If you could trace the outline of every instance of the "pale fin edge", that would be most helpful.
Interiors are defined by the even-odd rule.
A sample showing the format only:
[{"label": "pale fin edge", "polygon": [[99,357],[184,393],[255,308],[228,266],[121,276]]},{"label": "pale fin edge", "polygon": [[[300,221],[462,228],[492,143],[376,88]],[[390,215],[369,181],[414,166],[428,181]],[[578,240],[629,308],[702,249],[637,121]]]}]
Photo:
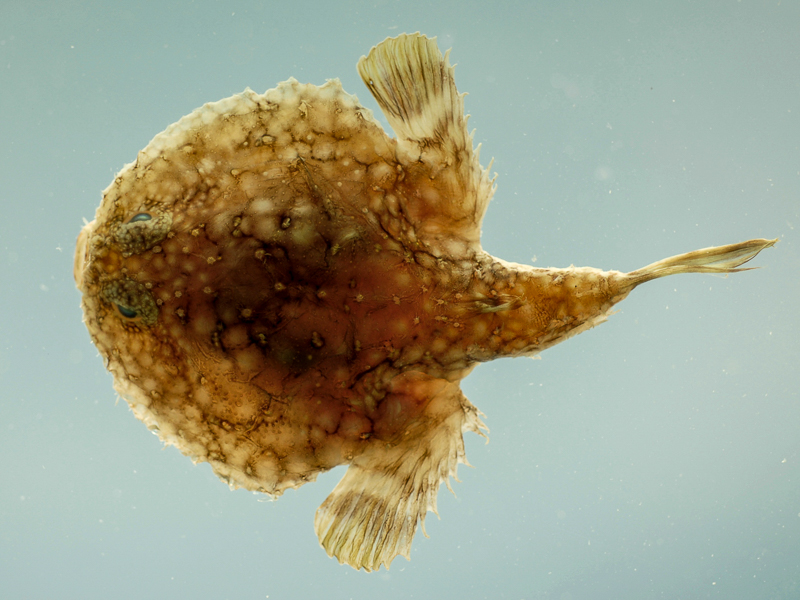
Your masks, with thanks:
[{"label": "pale fin edge", "polygon": [[373,48],[366,57],[362,56],[357,65],[360,76],[380,105],[392,128],[399,138],[418,142],[453,143],[457,149],[471,148],[463,107],[463,97],[458,93],[454,80],[454,70],[447,57],[441,54],[435,40],[417,34],[403,34],[395,38],[388,38]]}]

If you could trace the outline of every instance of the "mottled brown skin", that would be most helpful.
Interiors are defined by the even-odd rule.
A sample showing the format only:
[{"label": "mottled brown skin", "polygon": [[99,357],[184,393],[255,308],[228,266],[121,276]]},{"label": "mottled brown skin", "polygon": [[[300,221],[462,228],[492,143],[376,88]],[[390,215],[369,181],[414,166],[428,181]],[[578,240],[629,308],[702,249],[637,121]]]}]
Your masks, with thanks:
[{"label": "mottled brown skin", "polygon": [[[282,427],[290,404],[294,446],[303,457],[301,468],[294,470],[292,455],[270,457],[268,468],[284,469],[302,479],[308,470],[306,458],[313,454],[316,469],[324,470],[345,462],[368,442],[392,440],[424,407],[417,398],[386,399],[395,376],[410,371],[458,382],[476,362],[539,351],[573,328],[608,309],[617,290],[610,285],[593,291],[591,299],[573,297],[575,270],[531,269],[520,271],[478,250],[464,257],[433,256],[420,241],[412,242],[401,232],[414,226],[395,218],[379,224],[333,193],[327,199],[318,192],[322,166],[312,158],[297,159],[284,166],[281,180],[292,192],[250,220],[251,199],[229,197],[222,212],[214,202],[198,202],[199,198],[225,195],[221,190],[201,188],[172,207],[172,230],[148,250],[125,257],[108,234],[96,233],[92,243],[104,251],[91,266],[107,280],[136,277],[158,304],[158,321],[150,327],[120,315],[114,306],[103,305],[103,318],[110,319],[126,341],[115,346],[140,350],[128,357],[121,353],[119,368],[150,392],[154,413],[182,410],[188,396],[213,437],[236,436],[236,444],[253,445],[252,456],[238,468],[259,473],[261,452],[271,454],[276,425]],[[395,195],[402,206],[409,192],[431,184],[429,178],[408,176],[394,163],[383,180],[380,195]],[[147,370],[155,364],[163,365],[170,379],[152,382]],[[300,229],[311,233],[298,244],[291,235]],[[258,220],[267,221],[270,234],[261,235]],[[347,192],[356,199],[365,186],[357,185]],[[219,450],[208,457],[225,463],[225,453]],[[128,212],[119,220],[122,224],[135,216]],[[338,165],[344,181],[349,170]]]},{"label": "mottled brown skin", "polygon": [[[599,323],[638,283],[666,274],[699,269],[680,262],[628,274],[586,268],[540,269],[507,263],[484,253],[479,244],[480,221],[493,189],[474,152],[450,68],[433,43],[422,36],[403,36],[380,45],[359,69],[401,139],[389,139],[369,113],[333,81],[319,88],[290,80],[261,97],[251,92],[199,109],[155,139],[106,191],[95,220],[80,232],[74,274],[82,294],[86,325],[115,379],[115,386],[141,420],[196,461],[206,461],[231,485],[278,495],[337,465],[350,462],[350,471],[317,514],[317,531],[327,551],[354,566],[372,570],[407,552],[418,520],[435,507],[436,490],[464,459],[461,431],[481,428],[478,412],[461,393],[458,383],[477,363],[505,356],[531,355]],[[767,244],[721,252],[724,271],[731,271],[731,255],[751,257]],[[426,96],[412,85],[406,99],[398,89],[427,77],[439,82]],[[389,62],[401,73],[381,80]]]}]

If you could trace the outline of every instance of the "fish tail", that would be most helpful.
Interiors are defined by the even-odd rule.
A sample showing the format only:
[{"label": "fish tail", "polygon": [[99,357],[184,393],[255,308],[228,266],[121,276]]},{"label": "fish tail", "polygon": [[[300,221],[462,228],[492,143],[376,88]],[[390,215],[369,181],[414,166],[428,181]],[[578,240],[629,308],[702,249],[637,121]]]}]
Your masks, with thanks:
[{"label": "fish tail", "polygon": [[738,268],[752,259],[761,251],[777,243],[778,238],[770,240],[764,239],[753,239],[740,243],[706,248],[670,257],[653,263],[643,268],[628,273],[624,276],[625,286],[630,290],[639,285],[651,280],[675,274],[688,273],[719,273],[724,274],[750,270],[758,267]]}]

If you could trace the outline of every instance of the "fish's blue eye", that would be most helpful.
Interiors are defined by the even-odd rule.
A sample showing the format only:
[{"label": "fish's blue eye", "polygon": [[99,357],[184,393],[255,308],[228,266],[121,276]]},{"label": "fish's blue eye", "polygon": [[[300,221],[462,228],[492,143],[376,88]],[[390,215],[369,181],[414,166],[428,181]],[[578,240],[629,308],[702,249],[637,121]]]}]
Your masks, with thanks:
[{"label": "fish's blue eye", "polygon": [[116,303],[117,308],[122,316],[131,319],[136,318],[138,315],[137,311],[131,309]]},{"label": "fish's blue eye", "polygon": [[150,214],[146,213],[139,213],[134,216],[134,217],[130,219],[129,223],[133,223],[137,222],[148,221],[152,218]]}]

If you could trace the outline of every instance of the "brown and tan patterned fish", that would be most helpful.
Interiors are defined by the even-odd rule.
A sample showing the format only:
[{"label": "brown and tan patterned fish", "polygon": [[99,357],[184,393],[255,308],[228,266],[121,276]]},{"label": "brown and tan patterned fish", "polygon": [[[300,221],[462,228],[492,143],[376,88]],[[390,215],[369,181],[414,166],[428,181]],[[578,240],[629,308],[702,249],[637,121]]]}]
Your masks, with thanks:
[{"label": "brown and tan patterned fish", "polygon": [[370,113],[334,79],[319,87],[291,79],[264,94],[246,92],[199,108],[155,137],[106,189],[94,220],[83,228],[78,239],[74,271],[88,330],[114,378],[114,387],[142,422],[196,462],[206,461],[227,484],[277,496],[342,463],[350,468],[316,514],[315,529],[327,553],[356,568],[374,570],[401,554],[408,558],[413,534],[429,510],[435,510],[437,490],[465,459],[462,431],[482,432],[481,413],[464,397],[459,384],[477,363],[510,356],[531,356],[605,321],[614,306],[642,282],[677,273],[730,273],[778,240],[759,239],[677,255],[629,273],[588,268],[538,268],[505,262],[481,250],[480,224],[495,187],[478,160],[447,56],[442,56],[434,40],[415,34],[385,40],[359,61],[358,71],[398,137],[390,139]]}]

